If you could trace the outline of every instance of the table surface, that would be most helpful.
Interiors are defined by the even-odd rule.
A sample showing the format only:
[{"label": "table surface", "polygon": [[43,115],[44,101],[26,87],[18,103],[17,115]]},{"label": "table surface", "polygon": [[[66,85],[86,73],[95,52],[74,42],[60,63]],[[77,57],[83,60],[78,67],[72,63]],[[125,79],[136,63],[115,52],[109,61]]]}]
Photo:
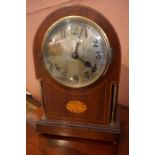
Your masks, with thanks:
[{"label": "table surface", "polygon": [[118,111],[120,119],[121,129],[121,133],[120,140],[119,144],[115,144],[104,142],[90,140],[82,139],[70,138],[66,138],[58,136],[51,136],[37,133],[36,130],[35,124],[38,119],[42,116],[43,112],[42,107],[38,107],[31,105],[32,106],[27,106],[27,110],[26,131],[26,149],[27,155],[128,155],[129,153],[129,132],[128,127],[129,129],[129,113],[128,108],[120,106],[118,106]]}]

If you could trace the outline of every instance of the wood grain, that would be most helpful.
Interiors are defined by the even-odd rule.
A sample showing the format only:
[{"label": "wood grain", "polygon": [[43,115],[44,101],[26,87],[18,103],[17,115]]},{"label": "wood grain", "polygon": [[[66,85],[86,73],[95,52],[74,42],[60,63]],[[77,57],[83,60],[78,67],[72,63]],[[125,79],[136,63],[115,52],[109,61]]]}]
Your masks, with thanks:
[{"label": "wood grain", "polygon": [[118,111],[120,118],[121,130],[122,128],[119,144],[115,145],[111,143],[103,142],[92,140],[79,139],[75,138],[71,138],[56,136],[51,136],[43,134],[39,134],[36,132],[36,128],[35,124],[38,119],[42,116],[43,112],[42,108],[38,108],[32,112],[27,112],[26,131],[26,149],[27,155],[128,155],[129,153],[129,137],[128,139],[129,133],[128,128],[129,123],[128,118],[129,120],[128,113],[128,108],[120,106],[119,105],[118,110]]}]

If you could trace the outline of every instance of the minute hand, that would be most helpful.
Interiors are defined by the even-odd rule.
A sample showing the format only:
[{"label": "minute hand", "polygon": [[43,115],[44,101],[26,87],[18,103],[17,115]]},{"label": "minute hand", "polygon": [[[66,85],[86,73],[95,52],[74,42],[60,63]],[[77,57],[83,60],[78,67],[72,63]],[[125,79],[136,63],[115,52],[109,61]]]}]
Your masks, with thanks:
[{"label": "minute hand", "polygon": [[84,63],[85,66],[88,67],[92,68],[91,72],[92,70],[92,72],[96,72],[97,69],[96,64],[93,66],[92,65],[89,61],[85,61],[79,57],[78,58],[79,60]]}]

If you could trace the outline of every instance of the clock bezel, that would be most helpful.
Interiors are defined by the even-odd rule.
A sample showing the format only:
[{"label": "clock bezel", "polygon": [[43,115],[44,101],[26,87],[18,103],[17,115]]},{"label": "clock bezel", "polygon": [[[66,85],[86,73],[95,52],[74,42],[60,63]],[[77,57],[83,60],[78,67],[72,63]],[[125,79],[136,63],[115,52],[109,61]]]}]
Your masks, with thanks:
[{"label": "clock bezel", "polygon": [[[101,78],[99,77],[101,77],[105,76],[109,68],[111,57],[111,51],[110,42],[106,34],[102,28],[96,23],[91,19],[90,19],[87,17],[76,15],[69,15],[64,17],[63,17],[59,19],[52,23],[46,31],[44,35],[43,40],[41,46],[41,51],[43,55],[43,59],[42,60],[45,68],[48,73],[53,80],[58,83],[69,88],[84,88],[89,86],[93,84]],[[85,22],[93,27],[100,35],[105,43],[107,51],[106,54],[107,63],[105,68],[92,80],[91,80],[85,84],[77,83],[79,84],[72,84],[69,82],[63,81],[59,79],[56,79],[50,72],[47,67],[45,63],[44,52],[44,47],[49,34],[55,27],[67,20],[71,20],[73,19],[77,19]]]}]

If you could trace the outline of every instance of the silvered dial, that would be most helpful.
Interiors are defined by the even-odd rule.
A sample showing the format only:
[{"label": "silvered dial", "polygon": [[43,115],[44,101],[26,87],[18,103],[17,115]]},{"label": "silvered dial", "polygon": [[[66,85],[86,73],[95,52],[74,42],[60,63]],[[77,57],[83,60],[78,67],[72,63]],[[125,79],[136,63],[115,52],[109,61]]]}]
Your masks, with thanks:
[{"label": "silvered dial", "polygon": [[101,28],[96,24],[92,21],[87,18],[82,17],[78,16],[69,16],[59,20],[50,27],[45,35],[42,47],[43,55],[45,66],[49,72],[52,77],[53,78],[60,83],[70,87],[77,88],[84,87],[89,85],[97,80],[100,76],[105,74],[108,68],[109,62],[109,52],[110,47],[109,42],[105,34]]}]

